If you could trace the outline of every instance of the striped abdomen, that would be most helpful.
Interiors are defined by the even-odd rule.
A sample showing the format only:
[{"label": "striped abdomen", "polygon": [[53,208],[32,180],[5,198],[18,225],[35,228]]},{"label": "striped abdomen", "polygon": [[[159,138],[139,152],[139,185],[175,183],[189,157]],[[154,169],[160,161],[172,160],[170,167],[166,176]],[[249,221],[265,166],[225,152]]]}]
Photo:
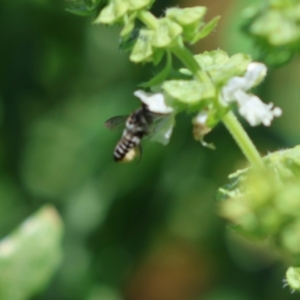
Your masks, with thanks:
[{"label": "striped abdomen", "polygon": [[113,157],[114,155],[114,160],[118,162],[123,161],[131,161],[135,157],[137,153],[140,148],[140,144],[143,137],[149,134],[149,129],[153,121],[153,117],[151,113],[150,113],[145,105],[144,105],[132,113],[128,118],[125,124],[125,128],[121,139],[116,146],[114,150]]},{"label": "striped abdomen", "polygon": [[125,160],[126,156],[133,150],[138,147],[139,147],[141,139],[142,138],[137,135],[134,135],[131,133],[127,131],[123,134],[123,135],[122,139],[119,141],[114,150],[113,157],[114,155],[114,159],[116,162]]}]

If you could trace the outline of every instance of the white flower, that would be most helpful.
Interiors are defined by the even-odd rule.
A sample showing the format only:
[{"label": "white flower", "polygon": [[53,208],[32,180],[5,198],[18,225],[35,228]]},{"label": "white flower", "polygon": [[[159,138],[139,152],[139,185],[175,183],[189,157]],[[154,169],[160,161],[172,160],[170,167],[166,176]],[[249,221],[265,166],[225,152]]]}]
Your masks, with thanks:
[{"label": "white flower", "polygon": [[168,144],[169,141],[172,134],[173,128],[175,124],[175,116],[174,109],[171,107],[166,105],[165,101],[164,94],[160,93],[148,94],[142,90],[138,90],[133,93],[136,97],[140,98],[141,102],[147,105],[148,110],[153,113],[156,118],[154,118],[155,123],[153,133],[151,137],[151,141],[155,141],[160,143],[164,145]]},{"label": "white flower", "polygon": [[243,77],[234,77],[229,80],[222,90],[222,98],[226,105],[232,102],[236,102],[238,106],[239,113],[248,121],[251,126],[255,126],[261,124],[261,123],[266,126],[269,126],[274,117],[278,117],[282,115],[282,110],[278,107],[274,107],[272,103],[266,104],[261,101],[261,99],[254,95],[245,93],[250,89],[259,83],[266,74],[267,69],[265,65],[261,63],[254,62],[249,64],[246,72]]},{"label": "white flower", "polygon": [[195,118],[194,117],[193,123],[199,125],[206,126],[206,122],[208,118],[208,113],[206,111],[202,111],[200,112],[199,112]]},{"label": "white flower", "polygon": [[255,126],[261,123],[266,126],[270,126],[271,122],[274,117],[279,117],[282,113],[281,109],[277,107],[273,107],[273,103],[266,104],[261,101],[258,97],[254,95],[250,95],[241,90],[236,91],[237,100],[239,107],[238,112],[248,121],[251,126]]},{"label": "white flower", "polygon": [[138,90],[134,92],[134,95],[139,98],[140,98],[141,102],[142,102],[148,106],[149,111],[158,114],[169,114],[173,112],[173,108],[166,105],[164,97],[165,96],[161,93],[149,94],[145,92],[142,90]]}]

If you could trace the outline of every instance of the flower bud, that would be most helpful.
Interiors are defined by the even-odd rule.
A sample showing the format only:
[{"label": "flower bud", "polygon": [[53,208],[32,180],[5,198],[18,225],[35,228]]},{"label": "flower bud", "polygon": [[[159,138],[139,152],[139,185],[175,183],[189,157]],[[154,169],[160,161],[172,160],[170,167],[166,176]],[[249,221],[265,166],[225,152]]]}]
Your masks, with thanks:
[{"label": "flower bud", "polygon": [[285,285],[283,286],[288,286],[291,288],[292,292],[296,291],[300,291],[300,268],[290,267],[289,267],[286,273],[286,278],[284,279]]}]

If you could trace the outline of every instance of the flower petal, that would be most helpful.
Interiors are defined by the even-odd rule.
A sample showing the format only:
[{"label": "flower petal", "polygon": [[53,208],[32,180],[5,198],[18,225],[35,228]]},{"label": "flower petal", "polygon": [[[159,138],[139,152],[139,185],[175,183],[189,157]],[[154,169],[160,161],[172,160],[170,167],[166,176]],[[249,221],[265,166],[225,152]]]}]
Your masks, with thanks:
[{"label": "flower petal", "polygon": [[227,84],[223,87],[222,92],[223,99],[226,103],[227,104],[236,100],[235,97],[235,95],[236,91],[241,90],[246,90],[247,84],[246,79],[242,77],[234,77],[230,79]]},{"label": "flower petal", "polygon": [[223,100],[227,103],[229,103],[235,100],[236,100],[234,96],[235,92],[239,90],[246,91],[247,91],[258,84],[265,76],[267,71],[267,67],[263,64],[261,63],[253,62],[248,65],[247,70],[243,77],[236,76],[231,78],[223,88],[222,91]]},{"label": "flower petal", "polygon": [[255,86],[265,77],[267,72],[267,68],[264,64],[256,62],[253,62],[248,65],[247,70],[244,76],[244,79],[245,77],[247,83],[246,90],[248,90]]},{"label": "flower petal", "polygon": [[269,126],[274,117],[278,117],[282,114],[282,110],[278,107],[273,107],[273,103],[266,104],[261,101],[261,99],[254,95],[250,95],[240,90],[235,93],[235,94],[239,107],[239,113],[248,121],[251,126],[256,126],[262,123],[264,126]]},{"label": "flower petal", "polygon": [[139,98],[144,104],[146,104],[149,110],[150,111],[157,114],[169,114],[173,112],[173,108],[166,105],[163,93],[149,94],[142,90],[138,90],[134,92],[134,95]]}]

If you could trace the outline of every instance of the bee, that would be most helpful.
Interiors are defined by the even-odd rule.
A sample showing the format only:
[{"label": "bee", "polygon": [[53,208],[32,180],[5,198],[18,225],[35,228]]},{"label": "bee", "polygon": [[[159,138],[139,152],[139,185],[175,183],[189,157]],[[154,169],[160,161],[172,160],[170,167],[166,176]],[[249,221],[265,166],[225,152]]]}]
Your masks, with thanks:
[{"label": "bee", "polygon": [[[129,116],[116,116],[106,121],[106,127],[111,129],[117,127],[125,123],[125,127],[121,138],[114,149],[113,155],[115,162],[124,162],[133,160],[138,152],[142,153],[141,142],[143,138],[154,133],[156,128],[160,133],[162,130],[162,126],[164,122],[160,122],[167,116],[171,117],[174,110],[173,108],[166,105],[164,95],[160,93],[149,94],[142,90],[137,90],[133,94],[139,98],[142,103],[141,107],[137,109]],[[167,129],[166,135],[170,136],[172,130],[172,126],[171,129]],[[165,141],[159,141],[161,142],[165,144]],[[158,142],[157,136],[156,139]]]},{"label": "bee", "polygon": [[119,162],[127,162],[133,160],[139,151],[141,154],[141,142],[143,138],[153,133],[153,125],[157,119],[158,119],[164,115],[151,112],[146,104],[143,103],[141,107],[135,110],[131,115],[127,116],[119,116],[113,117],[106,121],[105,125],[110,129],[117,127],[125,123],[125,127],[121,138],[115,147],[113,154],[114,161]]}]

